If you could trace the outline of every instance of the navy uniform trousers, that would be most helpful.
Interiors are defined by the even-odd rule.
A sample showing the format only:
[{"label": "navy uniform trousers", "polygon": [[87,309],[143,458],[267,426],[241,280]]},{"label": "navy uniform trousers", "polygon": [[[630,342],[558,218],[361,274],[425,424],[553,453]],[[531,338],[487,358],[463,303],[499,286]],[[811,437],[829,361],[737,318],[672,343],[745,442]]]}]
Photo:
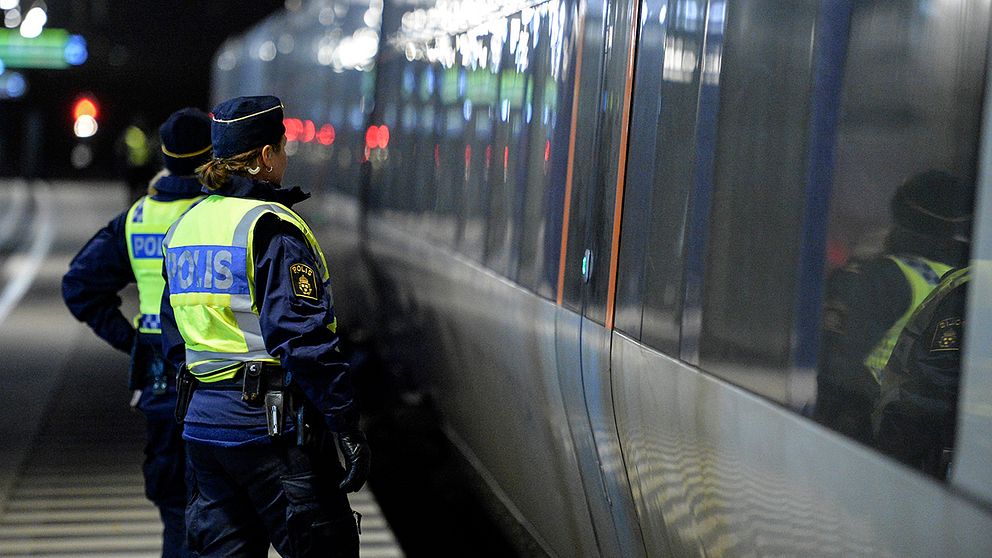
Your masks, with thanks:
[{"label": "navy uniform trousers", "polygon": [[[157,506],[163,522],[163,558],[182,558],[188,555],[184,550],[185,526],[184,512],[188,497],[186,476],[187,474],[185,444],[182,438],[182,427],[176,423],[174,413],[176,402],[175,371],[168,371],[158,348],[158,336],[142,334],[132,356],[132,380],[143,391],[136,407],[146,418],[146,444],[144,449],[145,459],[143,465],[146,497]],[[168,380],[164,393],[155,393],[152,369],[157,366]]]},{"label": "navy uniform trousers", "polygon": [[337,487],[344,475],[329,434],[324,443],[298,447],[293,432],[267,443],[225,447],[188,441],[187,446],[191,468],[191,498],[186,511],[187,544],[192,555],[207,557],[265,557],[270,542],[282,556],[298,558],[315,556],[328,557],[357,557],[359,545],[358,527],[345,493]]}]

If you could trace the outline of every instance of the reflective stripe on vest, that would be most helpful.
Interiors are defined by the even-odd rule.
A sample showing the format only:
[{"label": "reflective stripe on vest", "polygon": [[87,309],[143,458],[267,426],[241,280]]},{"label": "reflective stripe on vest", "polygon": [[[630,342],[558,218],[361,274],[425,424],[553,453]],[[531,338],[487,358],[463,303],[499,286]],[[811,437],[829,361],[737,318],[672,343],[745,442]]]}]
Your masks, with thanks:
[{"label": "reflective stripe on vest", "polygon": [[142,333],[161,334],[161,328],[159,314],[164,285],[162,274],[162,263],[163,259],[162,242],[168,229],[179,217],[204,196],[186,198],[165,202],[155,200],[148,196],[144,196],[131,206],[126,216],[124,232],[130,264],[135,277],[139,293],[139,313],[134,319],[135,327]]},{"label": "reflective stripe on vest", "polygon": [[904,314],[893,324],[864,360],[864,365],[868,368],[876,382],[880,383],[881,374],[890,358],[899,336],[912,314],[923,301],[939,284],[941,276],[950,270],[951,266],[921,258],[887,256],[897,264],[909,283],[912,297],[911,302]]},{"label": "reflective stripe on vest", "polygon": [[313,233],[301,217],[281,204],[257,200],[211,195],[184,215],[167,233],[164,242],[171,303],[174,310],[177,326],[185,339],[187,366],[200,381],[211,382],[232,378],[237,372],[237,365],[250,359],[278,363],[266,350],[262,338],[257,306],[254,302],[254,271],[253,238],[255,225],[263,214],[273,214],[298,228],[304,235],[315,257],[319,274],[328,294],[330,290],[326,261]]}]

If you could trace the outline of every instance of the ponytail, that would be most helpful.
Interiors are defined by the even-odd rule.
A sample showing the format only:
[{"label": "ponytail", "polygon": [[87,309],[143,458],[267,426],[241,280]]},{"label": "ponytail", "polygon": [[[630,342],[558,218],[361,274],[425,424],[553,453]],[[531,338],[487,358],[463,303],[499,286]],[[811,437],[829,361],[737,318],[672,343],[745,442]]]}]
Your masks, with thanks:
[{"label": "ponytail", "polygon": [[[228,183],[232,175],[239,175],[249,177],[254,175],[249,169],[255,170],[259,168],[263,146],[246,152],[226,158],[213,158],[196,169],[196,173],[201,183],[209,190],[217,190]],[[282,148],[280,144],[275,144],[270,146],[276,153],[280,152]]]}]

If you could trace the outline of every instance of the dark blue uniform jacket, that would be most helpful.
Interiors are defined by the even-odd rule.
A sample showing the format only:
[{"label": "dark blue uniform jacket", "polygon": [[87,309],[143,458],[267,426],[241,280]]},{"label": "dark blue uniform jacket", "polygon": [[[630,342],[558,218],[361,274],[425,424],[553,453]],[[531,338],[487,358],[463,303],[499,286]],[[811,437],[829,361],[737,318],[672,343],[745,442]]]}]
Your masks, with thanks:
[{"label": "dark blue uniform jacket", "polygon": [[[255,295],[258,302],[261,332],[267,351],[280,360],[290,379],[324,416],[327,426],[335,432],[357,427],[357,407],[346,358],[339,350],[339,338],[325,326],[335,320],[330,293],[319,292],[317,301],[295,295],[288,266],[296,263],[303,263],[317,270],[315,257],[298,228],[268,214],[258,221],[254,235]],[[240,391],[200,389],[195,392],[186,416],[184,439],[220,446],[229,446],[269,442],[263,409],[242,403]],[[289,206],[308,197],[297,188],[285,191],[270,184],[235,176],[228,185],[212,194],[277,202]],[[176,326],[167,284],[161,311],[163,351],[170,362],[179,363],[185,360],[185,343]]]},{"label": "dark blue uniform jacket", "polygon": [[[136,341],[150,351],[159,349],[160,343],[159,335],[138,334],[129,319],[122,314],[120,307],[122,302],[118,293],[129,284],[136,281],[129,260],[125,236],[126,210],[112,220],[92,237],[71,262],[69,270],[63,278],[62,287],[63,298],[73,316],[90,326],[98,336],[120,351],[131,354]],[[164,202],[193,197],[202,194],[200,183],[194,178],[165,175],[152,184],[156,191],[153,199]],[[152,397],[151,385],[145,385],[138,407],[147,414],[171,414],[175,399],[174,386],[170,385],[169,392],[163,397]]]}]

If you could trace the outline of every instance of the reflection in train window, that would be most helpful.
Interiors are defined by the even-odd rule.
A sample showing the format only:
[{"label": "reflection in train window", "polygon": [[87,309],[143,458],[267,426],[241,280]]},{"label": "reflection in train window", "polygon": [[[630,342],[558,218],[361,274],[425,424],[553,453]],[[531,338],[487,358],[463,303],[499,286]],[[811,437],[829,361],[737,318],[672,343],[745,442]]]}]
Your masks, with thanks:
[{"label": "reflection in train window", "polygon": [[463,152],[464,164],[464,191],[462,195],[462,217],[459,221],[460,226],[459,237],[460,241],[459,248],[462,253],[477,261],[482,259],[485,236],[485,207],[488,176],[488,170],[492,163],[492,147],[491,143],[492,117],[496,92],[496,76],[485,67],[476,67],[466,72],[466,82],[462,109],[466,122]]},{"label": "reflection in train window", "polygon": [[487,266],[502,275],[506,275],[509,269],[510,249],[510,234],[512,230],[513,206],[513,179],[510,169],[515,153],[511,155],[510,119],[511,115],[509,92],[513,91],[505,81],[511,79],[508,75],[512,75],[512,60],[508,44],[503,42],[497,66],[497,95],[492,117],[493,123],[492,159],[488,177],[489,189],[487,203],[489,210],[486,236],[485,259]]},{"label": "reflection in train window", "polygon": [[964,300],[968,273],[950,271],[967,265],[988,31],[988,3],[984,1],[944,2],[874,2],[856,2],[851,18],[827,232],[827,266],[829,270],[823,312],[822,346],[818,370],[815,418],[826,425],[937,477],[944,477],[952,461]]},{"label": "reflection in train window", "polygon": [[522,138],[525,152],[522,159],[525,167],[525,188],[522,199],[522,223],[518,235],[519,255],[518,282],[549,298],[552,291],[551,285],[557,276],[544,273],[547,253],[546,235],[552,232],[545,227],[557,221],[548,218],[549,196],[557,193],[550,189],[550,141],[553,130],[557,90],[551,71],[554,66],[551,56],[551,32],[550,17],[546,11],[532,13],[530,22],[526,23],[528,30],[537,35],[523,46],[529,51],[526,57],[526,90],[523,111],[525,129]]},{"label": "reflection in train window", "polygon": [[[435,62],[424,67],[421,73],[419,92],[414,102],[419,114],[419,124],[416,130],[416,139],[418,146],[419,171],[416,177],[416,189],[417,195],[416,212],[412,217],[414,222],[421,226],[417,233],[427,239],[427,229],[432,228],[433,222],[429,216],[434,209],[439,185],[439,171],[440,151],[438,130],[443,128],[444,111],[438,100],[436,84],[441,81],[440,63]],[[405,176],[399,167],[394,173],[399,177]]]},{"label": "reflection in train window", "polygon": [[457,214],[455,197],[461,192],[463,179],[459,176],[458,169],[462,168],[462,146],[461,139],[465,126],[465,120],[462,114],[462,108],[455,93],[460,73],[457,66],[444,66],[434,65],[437,87],[434,97],[435,116],[434,123],[436,168],[434,174],[434,198],[424,220],[430,226],[424,231],[424,236],[439,246],[451,247],[454,243]]},{"label": "reflection in train window", "polygon": [[702,27],[693,19],[685,17],[686,13],[699,13],[700,0],[656,0],[645,3],[637,66],[623,222],[623,231],[616,325],[619,329],[668,354],[678,357],[683,294],[683,261],[688,193],[692,180],[700,64],[703,41]]},{"label": "reflection in train window", "polygon": [[727,3],[726,33],[719,81],[720,99],[709,244],[705,265],[699,357],[703,367],[738,384],[780,402],[788,401],[792,320],[797,286],[797,263],[804,196],[812,49],[811,40],[818,11],[814,2],[794,3],[774,0]]}]

